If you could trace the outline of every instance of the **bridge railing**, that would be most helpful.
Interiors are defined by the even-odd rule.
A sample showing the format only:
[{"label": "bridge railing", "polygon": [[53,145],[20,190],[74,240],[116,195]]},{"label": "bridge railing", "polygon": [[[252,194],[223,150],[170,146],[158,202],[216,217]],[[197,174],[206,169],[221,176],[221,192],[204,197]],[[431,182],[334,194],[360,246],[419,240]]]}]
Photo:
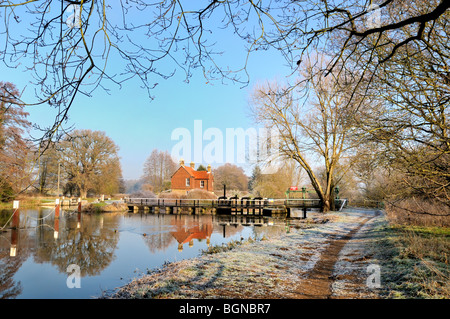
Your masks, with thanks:
[{"label": "bridge railing", "polygon": [[124,201],[127,204],[131,205],[150,206],[170,206],[185,207],[189,207],[196,206],[194,207],[203,206],[201,207],[209,206],[213,207],[216,200],[212,199],[183,199],[161,198],[125,198]]},{"label": "bridge railing", "polygon": [[249,208],[258,207],[278,207],[282,206],[295,207],[302,207],[321,206],[321,199],[281,199],[253,198],[245,197],[241,198],[235,197],[228,198],[220,197],[217,199],[182,199],[160,198],[125,198],[125,203],[130,205],[153,206],[175,206],[182,207],[203,206],[216,207],[221,206],[240,207],[244,208],[251,207]]},{"label": "bridge railing", "polygon": [[[244,197],[240,198],[236,196],[231,198],[221,197],[217,199],[183,199],[161,198],[125,198],[124,202],[129,205],[156,207],[195,207],[212,208],[253,209],[278,208],[283,206],[287,208],[319,208],[323,206],[321,199],[279,199],[255,198]],[[337,199],[335,202],[335,209],[339,211],[348,203],[348,199]]]}]

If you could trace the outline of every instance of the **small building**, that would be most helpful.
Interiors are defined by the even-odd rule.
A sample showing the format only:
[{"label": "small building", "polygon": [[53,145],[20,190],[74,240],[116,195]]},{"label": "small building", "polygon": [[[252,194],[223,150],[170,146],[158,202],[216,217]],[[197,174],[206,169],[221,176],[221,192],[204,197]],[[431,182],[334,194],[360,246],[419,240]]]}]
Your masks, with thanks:
[{"label": "small building", "polygon": [[171,184],[172,192],[183,194],[187,194],[188,191],[195,189],[200,189],[208,191],[213,192],[213,175],[211,171],[211,167],[209,164],[206,171],[195,171],[195,165],[192,161],[189,166],[184,166],[184,160],[180,160],[180,166],[176,172],[172,175],[171,180]]}]

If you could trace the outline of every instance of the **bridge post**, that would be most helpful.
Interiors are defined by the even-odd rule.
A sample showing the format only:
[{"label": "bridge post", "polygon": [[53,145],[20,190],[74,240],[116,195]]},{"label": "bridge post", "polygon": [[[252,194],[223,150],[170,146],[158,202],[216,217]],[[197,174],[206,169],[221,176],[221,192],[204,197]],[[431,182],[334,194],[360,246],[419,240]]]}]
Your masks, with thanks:
[{"label": "bridge post", "polygon": [[59,218],[60,210],[60,201],[58,197],[55,201],[55,218]]}]

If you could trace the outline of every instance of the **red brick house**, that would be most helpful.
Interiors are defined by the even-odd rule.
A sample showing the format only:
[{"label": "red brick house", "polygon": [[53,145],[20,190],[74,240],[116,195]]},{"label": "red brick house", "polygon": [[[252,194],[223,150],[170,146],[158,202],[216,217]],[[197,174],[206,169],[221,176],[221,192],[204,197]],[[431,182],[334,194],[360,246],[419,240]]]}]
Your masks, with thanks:
[{"label": "red brick house", "polygon": [[192,161],[189,167],[184,165],[184,160],[181,160],[179,169],[172,175],[171,180],[171,184],[172,192],[176,192],[178,193],[185,194],[189,191],[195,189],[202,189],[208,191],[213,192],[213,175],[211,172],[211,167],[209,164],[206,171],[195,171],[195,165]]}]

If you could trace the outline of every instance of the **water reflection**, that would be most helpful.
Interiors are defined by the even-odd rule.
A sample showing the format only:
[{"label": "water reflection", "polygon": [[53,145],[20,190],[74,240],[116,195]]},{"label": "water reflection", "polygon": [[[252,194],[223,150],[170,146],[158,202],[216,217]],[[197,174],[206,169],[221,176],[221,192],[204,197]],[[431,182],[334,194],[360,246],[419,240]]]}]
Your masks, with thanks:
[{"label": "water reflection", "polygon": [[192,219],[189,220],[184,218],[179,218],[173,219],[171,224],[175,227],[171,234],[175,239],[178,243],[177,247],[180,252],[183,250],[183,245],[188,243],[189,247],[193,247],[194,243],[194,240],[201,241],[206,239],[207,246],[211,245],[210,244],[210,238],[213,231],[213,227],[212,218],[204,216],[198,216],[204,218]]},{"label": "water reflection", "polygon": [[[256,237],[269,236],[285,231],[285,221],[262,217],[197,215],[158,215],[143,213],[124,213],[86,214],[62,210],[58,219],[51,209],[23,209],[12,216],[12,211],[0,211],[0,226],[10,223],[0,234],[0,298],[12,298],[22,296],[44,298],[53,298],[70,297],[75,289],[69,290],[65,284],[67,265],[74,264],[80,266],[81,274],[86,291],[84,297],[88,298],[99,293],[99,286],[108,284],[109,277],[104,275],[111,266],[123,276],[129,275],[132,268],[138,265],[161,265],[167,261],[191,257],[212,244],[220,244],[232,239],[251,236]],[[31,277],[40,275],[45,276],[53,276],[47,280],[51,293],[40,291],[38,296],[24,292],[34,290],[30,288],[35,284]],[[48,275],[42,274],[42,267],[46,267]],[[131,254],[132,258],[125,257],[124,250]],[[91,281],[92,291],[87,291]]]},{"label": "water reflection", "polygon": [[[73,264],[80,266],[82,277],[89,275],[91,276],[100,274],[101,271],[109,265],[114,258],[114,252],[119,238],[119,234],[113,230],[118,227],[118,220],[111,220],[111,227],[103,228],[103,216],[95,215],[85,215],[79,229],[77,226],[77,213],[75,214],[67,214],[65,219],[52,217],[53,227],[40,227],[36,229],[36,234],[39,238],[36,242],[34,250],[34,258],[37,263],[49,263],[56,266],[60,272],[66,272],[67,266]],[[40,220],[41,226],[48,226],[43,224],[45,220]]]}]

